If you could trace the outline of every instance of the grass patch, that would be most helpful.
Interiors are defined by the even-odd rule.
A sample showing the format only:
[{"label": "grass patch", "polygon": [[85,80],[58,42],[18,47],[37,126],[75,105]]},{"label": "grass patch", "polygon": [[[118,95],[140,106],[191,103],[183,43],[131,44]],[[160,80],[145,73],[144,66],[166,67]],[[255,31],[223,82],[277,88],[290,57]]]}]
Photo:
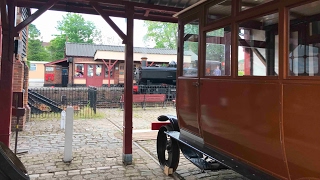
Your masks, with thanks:
[{"label": "grass patch", "polygon": [[[74,113],[74,119],[100,119],[105,118],[105,114],[97,109],[96,113],[94,113],[93,109],[92,109],[88,106],[86,106],[79,109],[80,110],[75,110]],[[31,114],[31,119],[34,120],[40,120],[57,119],[61,119],[61,113],[45,112],[44,113],[38,114]]]},{"label": "grass patch", "polygon": [[74,119],[100,119],[106,117],[104,116],[106,115],[97,109],[95,114],[93,111],[90,107],[84,107],[79,110],[80,111],[74,112]]}]

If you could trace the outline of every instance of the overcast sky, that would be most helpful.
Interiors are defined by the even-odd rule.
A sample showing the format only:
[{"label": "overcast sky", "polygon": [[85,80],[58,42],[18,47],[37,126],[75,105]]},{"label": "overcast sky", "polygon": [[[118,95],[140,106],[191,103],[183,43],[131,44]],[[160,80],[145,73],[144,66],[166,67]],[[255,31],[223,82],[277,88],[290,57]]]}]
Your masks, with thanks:
[{"label": "overcast sky", "polygon": [[[51,36],[58,33],[55,28],[57,25],[57,21],[61,21],[63,15],[66,15],[66,12],[52,11],[49,10],[44,13],[32,23],[40,30],[43,42],[48,42],[55,37]],[[93,22],[97,28],[101,31],[103,44],[108,44],[103,40],[107,37],[114,37],[116,42],[121,42],[121,40],[117,34],[113,30],[103,19],[101,16],[96,15],[92,15],[82,14],[85,20],[88,20]],[[145,44],[143,41],[143,37],[146,33],[146,29],[143,25],[143,20],[134,20],[134,47],[151,47],[152,43]],[[115,18],[111,17],[111,18],[126,35],[126,23],[124,18]],[[31,9],[33,14],[37,9]]]}]

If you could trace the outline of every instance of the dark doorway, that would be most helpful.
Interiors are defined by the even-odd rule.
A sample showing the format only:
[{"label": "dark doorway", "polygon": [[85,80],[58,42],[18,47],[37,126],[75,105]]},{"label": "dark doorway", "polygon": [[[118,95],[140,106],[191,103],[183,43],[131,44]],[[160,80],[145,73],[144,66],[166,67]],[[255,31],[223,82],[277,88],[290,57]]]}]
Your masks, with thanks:
[{"label": "dark doorway", "polygon": [[68,83],[68,69],[69,68],[65,67],[63,68],[62,69],[62,87],[67,87]]}]

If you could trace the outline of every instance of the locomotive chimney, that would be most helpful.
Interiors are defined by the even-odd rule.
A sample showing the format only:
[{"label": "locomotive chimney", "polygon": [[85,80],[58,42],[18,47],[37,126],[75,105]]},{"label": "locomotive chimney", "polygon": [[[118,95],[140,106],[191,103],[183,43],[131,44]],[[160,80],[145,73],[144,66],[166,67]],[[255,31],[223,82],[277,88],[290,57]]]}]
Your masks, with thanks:
[{"label": "locomotive chimney", "polygon": [[141,57],[141,67],[147,67],[147,59],[149,58],[145,57]]}]

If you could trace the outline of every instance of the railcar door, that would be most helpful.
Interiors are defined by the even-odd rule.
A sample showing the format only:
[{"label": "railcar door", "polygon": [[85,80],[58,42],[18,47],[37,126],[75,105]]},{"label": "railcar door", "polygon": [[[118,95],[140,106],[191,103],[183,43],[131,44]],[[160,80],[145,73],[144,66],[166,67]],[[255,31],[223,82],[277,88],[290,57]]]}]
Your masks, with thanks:
[{"label": "railcar door", "polygon": [[184,39],[183,44],[183,52],[179,52],[178,65],[179,63],[178,71],[177,94],[177,114],[179,119],[179,123],[182,135],[195,135],[201,137],[199,128],[198,113],[199,101],[198,97],[199,93],[198,88],[199,84],[198,67],[198,51],[199,23],[198,19],[187,23],[180,27],[179,33],[180,39]]}]

